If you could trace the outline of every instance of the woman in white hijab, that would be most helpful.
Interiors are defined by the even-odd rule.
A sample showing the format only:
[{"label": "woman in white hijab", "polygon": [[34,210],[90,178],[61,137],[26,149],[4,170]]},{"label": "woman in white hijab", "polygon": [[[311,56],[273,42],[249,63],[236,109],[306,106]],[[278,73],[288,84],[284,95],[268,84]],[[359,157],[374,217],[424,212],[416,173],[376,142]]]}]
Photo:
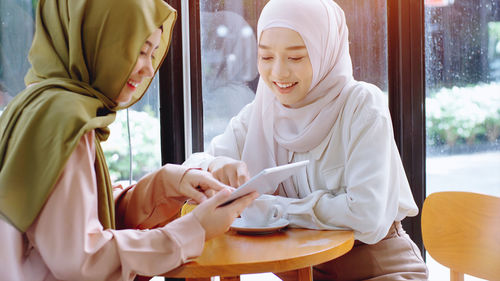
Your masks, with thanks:
[{"label": "woman in white hijab", "polygon": [[[271,0],[262,11],[258,24],[258,68],[261,76],[255,100],[233,118],[223,134],[214,138],[206,152],[194,154],[184,165],[202,167],[212,172],[217,179],[236,187],[264,168],[305,160],[310,161],[304,171],[295,175],[277,187],[275,199],[286,209],[286,216],[292,227],[319,229],[354,229],[356,242],[353,250],[341,258],[315,267],[314,280],[427,280],[427,269],[418,248],[400,226],[406,216],[415,216],[418,212],[394,140],[390,116],[383,94],[376,86],[354,80],[348,46],[348,32],[343,10],[331,0]],[[280,274],[287,281],[291,276]]]}]

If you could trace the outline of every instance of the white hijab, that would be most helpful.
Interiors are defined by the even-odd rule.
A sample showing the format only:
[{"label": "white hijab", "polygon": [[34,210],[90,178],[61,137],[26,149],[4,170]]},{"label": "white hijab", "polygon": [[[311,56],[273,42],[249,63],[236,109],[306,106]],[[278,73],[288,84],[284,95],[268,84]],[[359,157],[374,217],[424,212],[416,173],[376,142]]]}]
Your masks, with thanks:
[{"label": "white hijab", "polygon": [[345,101],[347,93],[346,85],[353,81],[352,66],[348,45],[348,31],[344,14],[341,8],[331,0],[271,0],[263,9],[258,22],[257,37],[259,41],[263,31],[273,27],[282,27],[292,29],[300,34],[305,43],[312,66],[313,74],[311,87],[306,97],[291,108],[283,106],[277,99],[271,90],[261,78],[259,82],[242,154],[242,160],[247,163],[251,175],[254,175],[262,169],[288,163],[288,151],[299,152],[304,152],[312,150],[324,139],[331,130]]}]

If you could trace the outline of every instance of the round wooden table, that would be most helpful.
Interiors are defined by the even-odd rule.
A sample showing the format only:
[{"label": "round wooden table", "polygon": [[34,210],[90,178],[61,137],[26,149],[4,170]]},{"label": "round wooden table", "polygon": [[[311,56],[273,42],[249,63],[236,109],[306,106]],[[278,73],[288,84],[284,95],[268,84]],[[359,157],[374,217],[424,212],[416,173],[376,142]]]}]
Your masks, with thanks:
[{"label": "round wooden table", "polygon": [[266,235],[244,235],[231,230],[224,235],[211,240],[206,243],[201,256],[182,266],[162,275],[166,277],[183,278],[190,280],[207,280],[212,276],[232,277],[244,274],[268,272],[280,272],[296,270],[300,280],[312,280],[312,266],[337,258],[352,249],[354,242],[353,231],[327,231],[303,229],[286,229],[275,233]]}]

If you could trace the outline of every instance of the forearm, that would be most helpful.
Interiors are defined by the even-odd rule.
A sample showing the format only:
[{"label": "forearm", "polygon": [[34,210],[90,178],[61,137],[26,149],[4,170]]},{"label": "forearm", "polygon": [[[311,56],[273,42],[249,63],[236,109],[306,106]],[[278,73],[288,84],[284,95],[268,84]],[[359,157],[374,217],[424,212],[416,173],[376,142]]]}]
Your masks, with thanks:
[{"label": "forearm", "polygon": [[182,205],[188,198],[182,195],[178,191],[178,187],[183,176],[189,168],[176,165],[167,164],[157,171],[148,175],[143,178],[135,185],[130,188],[116,200],[116,211],[117,223],[120,228],[138,228],[143,229],[152,228],[164,225],[178,214]]}]

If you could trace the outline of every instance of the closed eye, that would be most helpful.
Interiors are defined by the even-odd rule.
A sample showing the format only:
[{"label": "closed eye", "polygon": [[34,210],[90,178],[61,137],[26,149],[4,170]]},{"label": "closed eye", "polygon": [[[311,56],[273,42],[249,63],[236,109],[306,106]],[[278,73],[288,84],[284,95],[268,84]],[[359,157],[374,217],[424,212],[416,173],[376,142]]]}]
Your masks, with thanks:
[{"label": "closed eye", "polygon": [[[145,56],[147,56],[147,52],[141,51],[140,50],[140,55]],[[155,59],[155,58],[154,54],[151,54],[151,59]]]}]

